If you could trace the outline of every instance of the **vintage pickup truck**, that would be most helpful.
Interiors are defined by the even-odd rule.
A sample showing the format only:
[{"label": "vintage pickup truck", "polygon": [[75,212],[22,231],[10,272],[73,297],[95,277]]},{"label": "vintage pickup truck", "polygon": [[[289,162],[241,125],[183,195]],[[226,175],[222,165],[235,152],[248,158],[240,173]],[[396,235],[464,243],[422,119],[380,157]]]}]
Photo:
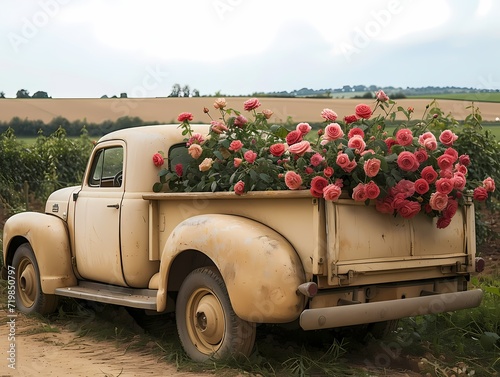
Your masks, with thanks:
[{"label": "vintage pickup truck", "polygon": [[[3,239],[4,266],[2,276],[7,277],[6,265],[15,270],[16,307],[24,313],[48,313],[56,309],[59,295],[143,309],[160,313],[175,311],[179,337],[187,355],[198,361],[238,354],[249,355],[253,349],[257,323],[298,323],[303,330],[317,330],[371,323],[391,325],[400,318],[477,307],[482,299],[482,290],[467,290],[468,281],[476,266],[475,253],[474,207],[471,200],[461,208],[446,229],[436,229],[435,220],[422,214],[410,220],[379,213],[371,206],[346,198],[333,202],[313,197],[308,190],[258,191],[236,196],[234,192],[196,193],[153,193],[151,188],[159,172],[151,162],[152,151],[168,150],[168,163],[175,164],[187,156],[185,138],[175,124],[132,128],[109,133],[95,144],[82,185],[56,191],[48,199],[44,213],[25,212],[13,216],[5,223]],[[208,132],[207,126],[195,125],[197,132]]]}]

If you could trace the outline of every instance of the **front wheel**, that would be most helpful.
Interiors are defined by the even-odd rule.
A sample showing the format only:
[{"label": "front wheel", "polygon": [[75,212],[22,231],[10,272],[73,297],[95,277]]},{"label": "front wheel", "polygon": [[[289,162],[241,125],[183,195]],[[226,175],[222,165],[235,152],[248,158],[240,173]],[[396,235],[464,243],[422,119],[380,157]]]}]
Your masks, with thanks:
[{"label": "front wheel", "polygon": [[213,358],[221,359],[229,357],[249,356],[253,348],[256,330],[255,324],[242,320],[234,313],[224,281],[217,270],[207,267],[194,270],[185,279],[179,291],[176,307],[176,320],[179,337],[183,347],[190,358],[198,362],[203,362]]},{"label": "front wheel", "polygon": [[58,301],[57,296],[53,295],[44,294],[41,288],[39,268],[33,251],[30,244],[26,243],[19,246],[14,255],[13,260],[13,266],[15,269],[15,304],[17,309],[22,312],[28,314],[34,313],[47,314],[56,310]]}]

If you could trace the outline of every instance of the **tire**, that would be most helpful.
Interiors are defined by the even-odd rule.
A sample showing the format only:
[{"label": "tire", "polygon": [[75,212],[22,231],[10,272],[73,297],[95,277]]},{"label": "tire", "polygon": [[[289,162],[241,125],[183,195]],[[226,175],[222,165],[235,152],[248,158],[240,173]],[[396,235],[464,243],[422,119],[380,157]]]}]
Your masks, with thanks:
[{"label": "tire", "polygon": [[240,319],[233,311],[224,281],[216,269],[207,267],[197,269],[191,272],[181,285],[177,299],[176,310],[176,321],[178,333],[182,346],[189,357],[196,362],[205,362],[212,358],[219,359],[226,359],[232,357],[248,357],[251,353],[255,342],[256,328],[255,324]]},{"label": "tire", "polygon": [[13,260],[13,266],[15,269],[15,292],[16,308],[21,312],[28,314],[38,313],[41,314],[49,314],[56,310],[58,302],[58,297],[54,295],[49,295],[42,292],[38,265],[33,251],[30,244],[26,243],[19,246],[14,255]]},{"label": "tire", "polygon": [[370,332],[375,339],[382,339],[386,337],[397,330],[399,322],[399,320],[391,320],[373,323],[368,325],[368,332]]}]

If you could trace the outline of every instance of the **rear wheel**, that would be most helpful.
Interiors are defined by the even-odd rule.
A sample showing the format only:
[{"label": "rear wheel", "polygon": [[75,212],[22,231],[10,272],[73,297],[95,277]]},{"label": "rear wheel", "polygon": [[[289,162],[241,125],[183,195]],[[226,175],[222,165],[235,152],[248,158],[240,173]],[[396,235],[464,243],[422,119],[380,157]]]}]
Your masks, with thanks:
[{"label": "rear wheel", "polygon": [[57,296],[44,294],[41,288],[39,268],[33,251],[30,244],[26,243],[19,246],[14,255],[13,262],[13,266],[15,269],[15,290],[16,308],[21,312],[29,314],[34,313],[47,314],[53,312],[57,308],[58,300]]},{"label": "rear wheel", "polygon": [[234,313],[225,284],[219,272],[215,269],[206,267],[194,270],[185,279],[179,291],[176,308],[176,320],[179,337],[183,347],[190,358],[199,362],[207,361],[211,358],[223,359],[228,357],[249,356],[253,348],[256,333],[255,324],[242,320]]}]

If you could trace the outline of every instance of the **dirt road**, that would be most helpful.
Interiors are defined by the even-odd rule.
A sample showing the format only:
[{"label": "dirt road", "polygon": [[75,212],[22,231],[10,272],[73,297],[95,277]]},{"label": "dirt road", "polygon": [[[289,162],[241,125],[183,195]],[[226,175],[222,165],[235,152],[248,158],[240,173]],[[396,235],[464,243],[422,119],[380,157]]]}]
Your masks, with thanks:
[{"label": "dirt road", "polygon": [[[65,377],[83,377],[102,376],[106,377],[165,376],[205,377],[211,374],[184,372],[177,371],[176,367],[162,359],[162,355],[154,350],[159,348],[154,342],[147,343],[141,350],[133,347],[134,339],[124,342],[104,340],[100,342],[88,336],[80,336],[76,333],[67,329],[52,326],[37,318],[28,318],[20,313],[15,317],[7,318],[7,313],[1,310],[0,317],[0,345],[2,353],[0,360],[0,377],[34,377],[38,376]],[[15,344],[14,352],[9,352],[10,343]],[[15,335],[15,341],[9,341],[9,335]],[[15,327],[7,322],[14,319]]]}]

